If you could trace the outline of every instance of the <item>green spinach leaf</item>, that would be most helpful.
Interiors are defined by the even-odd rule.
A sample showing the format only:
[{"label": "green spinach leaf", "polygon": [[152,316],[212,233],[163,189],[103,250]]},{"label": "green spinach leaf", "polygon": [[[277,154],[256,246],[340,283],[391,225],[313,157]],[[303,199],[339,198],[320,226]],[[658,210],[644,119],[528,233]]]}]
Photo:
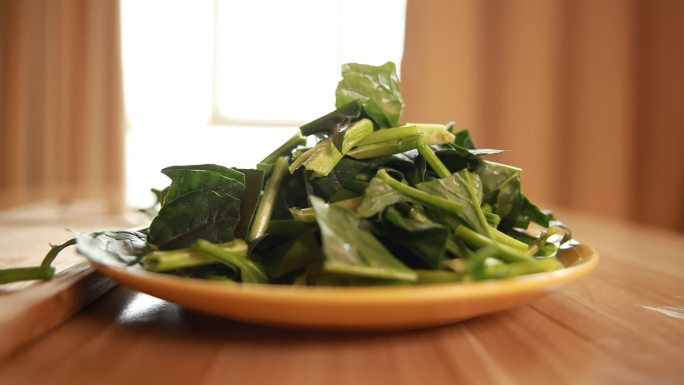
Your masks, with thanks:
[{"label": "green spinach leaf", "polygon": [[[446,249],[446,245],[450,232],[447,227],[434,223],[425,223],[403,217],[399,211],[393,207],[388,207],[384,212],[379,223],[380,231],[383,241],[389,244],[397,244],[400,248],[400,252],[394,253],[410,266],[417,268],[424,268],[440,270]],[[411,259],[404,257],[410,255],[417,257]]]},{"label": "green spinach leaf", "polygon": [[203,165],[175,166],[164,168],[161,172],[169,177],[172,181],[164,197],[162,206],[187,193],[203,189],[211,189],[218,188],[225,189],[229,184],[231,189],[238,189],[245,184],[245,178],[244,174],[236,170],[222,166],[211,164],[201,164]]},{"label": "green spinach leaf", "polygon": [[344,64],[342,68],[342,79],[337,86],[336,95],[336,106],[340,107],[356,100],[361,105],[366,115],[371,118],[380,128],[397,127],[404,105],[401,94],[399,81],[394,63],[388,62],[381,66],[374,66],[354,63]]},{"label": "green spinach leaf", "polygon": [[240,219],[234,230],[234,235],[239,238],[246,239],[248,231],[258,203],[259,201],[264,179],[265,172],[263,170],[255,169],[238,169],[245,175],[245,189],[240,208]]},{"label": "green spinach leaf", "polygon": [[386,208],[400,202],[410,201],[410,198],[396,190],[381,178],[376,176],[372,180],[364,192],[362,200],[357,210],[357,215],[362,218],[366,218],[371,217],[381,212]]},{"label": "green spinach leaf", "polygon": [[318,227],[316,222],[305,222],[294,220],[273,220],[270,224],[268,234],[254,243],[253,252],[263,266],[270,277],[277,279],[299,270],[303,270],[308,266],[317,266],[322,264],[322,256],[316,236]]},{"label": "green spinach leaf", "polygon": [[325,258],[322,270],[327,273],[376,278],[400,280],[408,282],[415,282],[417,278],[416,273],[394,257],[369,231],[361,228],[359,220],[350,211],[338,206],[326,204],[321,198],[311,197],[311,202],[316,214],[317,221],[320,227]]},{"label": "green spinach leaf", "polygon": [[136,231],[103,231],[105,232],[85,233],[76,236],[77,248],[78,252],[86,257],[90,260],[100,264],[112,266],[123,267],[135,265],[152,249],[147,242],[147,237],[145,233]]},{"label": "green spinach leaf", "polygon": [[235,229],[239,222],[242,202],[245,190],[245,175],[236,170],[214,165],[201,165],[197,166],[177,166],[164,169],[163,172],[171,178],[172,182],[158,215],[152,222],[149,229],[149,241],[163,250],[188,247],[197,239],[206,239],[212,242],[225,242],[233,239]]},{"label": "green spinach leaf", "polygon": [[481,208],[482,198],[482,184],[478,175],[470,172],[464,169],[453,174],[447,178],[437,179],[421,183],[415,186],[420,190],[430,194],[459,204],[463,207],[462,211],[458,214],[459,218],[471,228],[484,235],[488,234],[487,223]]}]

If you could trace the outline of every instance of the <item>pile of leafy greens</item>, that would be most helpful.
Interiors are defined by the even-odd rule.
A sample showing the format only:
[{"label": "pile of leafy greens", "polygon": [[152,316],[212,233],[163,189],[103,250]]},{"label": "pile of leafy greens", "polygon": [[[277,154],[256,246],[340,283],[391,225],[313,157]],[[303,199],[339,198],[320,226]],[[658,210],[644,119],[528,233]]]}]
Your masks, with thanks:
[{"label": "pile of leafy greens", "polygon": [[[172,180],[166,189],[156,192],[160,204],[148,229],[137,232],[105,232],[81,235],[64,245],[54,246],[42,267],[33,272],[51,276],[50,263],[62,248],[78,242],[79,250],[91,257],[100,253],[123,264],[139,266],[150,271],[198,278],[253,283],[316,285],[386,285],[455,282],[509,277],[564,268],[555,256],[559,248],[571,238],[569,230],[533,204],[521,191],[521,169],[484,159],[502,151],[476,148],[467,130],[456,130],[453,124],[399,124],[404,104],[393,62],[378,66],[345,63],[336,92],[336,110],[302,126],[297,133],[252,169],[237,169],[211,164],[167,167],[161,171]],[[525,230],[534,222],[543,230],[534,235]],[[27,270],[13,275],[30,279],[31,273]]]}]

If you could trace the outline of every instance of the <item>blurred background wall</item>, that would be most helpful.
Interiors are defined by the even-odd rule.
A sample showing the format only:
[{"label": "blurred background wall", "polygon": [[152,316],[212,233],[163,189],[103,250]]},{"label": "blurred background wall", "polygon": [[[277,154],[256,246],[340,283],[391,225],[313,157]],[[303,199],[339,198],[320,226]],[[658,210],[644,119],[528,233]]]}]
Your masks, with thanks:
[{"label": "blurred background wall", "polygon": [[78,199],[102,199],[111,211],[120,211],[123,200],[123,119],[118,1],[60,0],[0,0],[0,208],[38,200],[51,199],[68,202]]},{"label": "blurred background wall", "polygon": [[[562,207],[684,231],[684,0],[426,0],[407,0],[406,33],[401,77],[406,106],[404,121],[456,121],[458,127],[469,128],[479,146],[512,150],[494,159],[513,163],[525,169],[524,186],[529,196],[547,207]],[[56,0],[0,0],[0,208],[47,197],[67,201],[82,198],[104,199],[114,211],[121,209],[124,181],[124,131],[118,1]]]},{"label": "blurred background wall", "polygon": [[512,150],[498,159],[524,168],[523,186],[530,196],[548,207],[566,207],[684,231],[684,1],[676,0],[514,0],[408,0],[406,38],[401,82],[406,104],[404,119],[411,121],[455,120],[458,127],[469,128],[479,146]]}]

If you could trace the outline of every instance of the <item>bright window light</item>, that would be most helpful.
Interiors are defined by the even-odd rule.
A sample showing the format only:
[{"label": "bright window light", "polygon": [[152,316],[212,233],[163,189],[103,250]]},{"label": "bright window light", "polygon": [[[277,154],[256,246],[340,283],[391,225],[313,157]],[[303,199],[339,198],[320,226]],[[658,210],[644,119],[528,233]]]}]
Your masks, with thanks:
[{"label": "bright window light", "polygon": [[169,181],[158,172],[163,167],[176,164],[213,163],[239,167],[251,167],[290,136],[298,126],[331,111],[335,105],[334,91],[340,76],[340,65],[349,61],[378,65],[390,60],[400,65],[403,52],[405,13],[405,0],[139,0],[121,0],[122,49],[125,104],[128,124],[127,143],[127,200],[129,205],[140,207],[151,203],[150,187],[164,187]]},{"label": "bright window light", "polygon": [[334,89],[339,73],[340,16],[339,1],[288,0],[282,1],[257,0],[253,1],[218,1],[216,92],[219,115],[232,120],[300,121],[312,118],[314,113],[329,110],[334,104]]},{"label": "bright window light", "polygon": [[213,1],[169,0],[123,0],[121,4],[122,58],[124,73],[124,86],[126,114],[130,125],[145,130],[167,130],[209,122],[212,110],[213,33]]}]

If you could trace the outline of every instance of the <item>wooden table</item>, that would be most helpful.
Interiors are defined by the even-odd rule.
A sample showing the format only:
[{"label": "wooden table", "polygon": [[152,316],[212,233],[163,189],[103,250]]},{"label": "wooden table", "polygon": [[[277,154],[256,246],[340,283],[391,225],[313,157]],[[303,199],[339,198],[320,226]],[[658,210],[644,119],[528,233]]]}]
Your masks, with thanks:
[{"label": "wooden table", "polygon": [[[593,274],[529,305],[445,327],[394,333],[331,333],[282,330],[249,325],[198,313],[119,286],[61,325],[0,360],[0,384],[329,384],[684,384],[684,236],[567,212],[560,214],[574,230],[577,238],[594,246],[602,256],[601,265]],[[64,228],[56,219],[42,224],[7,220],[0,216],[0,229],[14,228],[13,237],[23,236],[41,244],[56,240],[49,228]],[[38,288],[44,283],[0,296],[0,311],[9,312],[7,299]],[[0,245],[11,245],[3,231]],[[83,227],[92,228],[95,224],[92,217]],[[102,225],[118,222],[109,217]],[[0,344],[9,336],[0,335]]]}]

